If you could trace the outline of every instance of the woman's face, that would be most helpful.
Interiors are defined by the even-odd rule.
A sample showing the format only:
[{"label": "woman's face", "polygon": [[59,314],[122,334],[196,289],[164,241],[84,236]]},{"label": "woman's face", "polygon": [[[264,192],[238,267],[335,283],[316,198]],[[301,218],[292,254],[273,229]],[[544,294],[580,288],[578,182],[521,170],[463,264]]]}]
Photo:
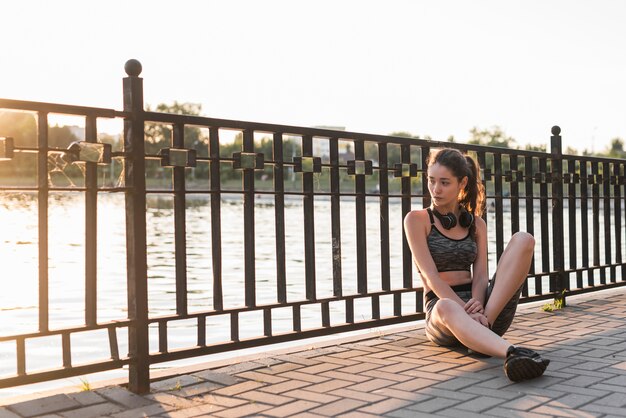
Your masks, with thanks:
[{"label": "woman's face", "polygon": [[444,207],[452,211],[457,204],[460,192],[464,189],[467,183],[467,177],[464,177],[460,182],[447,167],[436,162],[428,168],[428,187],[434,205],[440,207]]}]

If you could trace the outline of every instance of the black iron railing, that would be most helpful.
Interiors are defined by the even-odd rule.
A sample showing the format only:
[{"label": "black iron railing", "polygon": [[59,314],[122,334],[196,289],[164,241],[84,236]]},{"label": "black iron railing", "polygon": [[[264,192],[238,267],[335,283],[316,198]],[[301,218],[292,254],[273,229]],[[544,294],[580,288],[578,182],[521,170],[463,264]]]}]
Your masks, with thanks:
[{"label": "black iron railing", "polygon": [[[561,154],[560,127],[552,128],[551,151],[547,153],[301,127],[237,121],[144,111],[141,65],[133,59],[126,64],[123,111],[0,99],[0,110],[29,112],[37,117],[37,144],[30,147],[7,138],[0,138],[0,168],[14,164],[20,154],[35,154],[36,185],[0,184],[0,193],[35,192],[38,205],[38,331],[0,336],[0,343],[15,342],[15,374],[0,377],[0,388],[129,366],[129,388],[138,393],[149,391],[149,365],[184,358],[376,326],[423,319],[422,292],[403,233],[396,238],[403,243],[397,247],[390,230],[401,231],[402,219],[409,210],[430,205],[424,162],[431,149],[448,145],[475,154],[482,168],[490,206],[485,218],[494,240],[490,264],[492,271],[510,235],[522,229],[534,234],[539,242],[521,301],[550,299],[624,284],[622,205],[625,177],[623,160]],[[85,288],[83,325],[56,329],[50,326],[48,300],[49,193],[61,191],[85,196]],[[125,195],[128,316],[104,322],[98,318],[98,281],[97,257],[99,245],[98,201],[102,193]],[[150,314],[149,282],[154,279],[150,272],[146,214],[147,199],[157,195],[172,196],[172,208],[175,309],[170,314]],[[189,310],[188,206],[193,196],[207,198],[210,217],[203,230],[210,238],[210,251],[202,255],[211,265],[205,284],[211,293],[210,303],[202,309]],[[37,372],[28,369],[27,341],[49,336],[61,336],[62,367]],[[273,209],[273,276],[259,272],[257,232],[258,196]],[[67,148],[50,147],[48,114],[77,115],[85,120],[85,138]],[[106,330],[109,358],[87,364],[74,364],[72,335],[95,330]],[[234,196],[241,203],[243,243],[239,266],[225,264],[225,240],[233,226],[221,220],[230,209],[225,199]],[[51,182],[49,161],[52,154],[64,156],[71,164],[83,166],[80,184],[61,187]],[[98,120],[106,118],[122,119],[124,126],[123,148],[118,150],[98,141]],[[147,151],[144,131],[149,123],[167,127],[171,133],[168,144],[160,144],[158,152]],[[225,278],[229,269],[242,267],[245,285],[236,304],[224,300],[232,285]],[[194,331],[186,346],[173,348],[169,341],[171,328],[183,321]],[[241,338],[243,317],[253,313],[262,324],[260,335]],[[223,132],[238,132],[242,138],[240,150],[222,156]],[[221,342],[207,337],[207,324],[213,321],[223,322],[229,330]],[[205,142],[188,146],[185,131],[190,127],[208,132]],[[99,177],[117,161],[120,184],[100,182]],[[288,258],[293,240],[288,230],[300,233],[301,261]],[[304,266],[300,293],[293,291],[290,274],[294,265]],[[289,311],[290,329],[278,331],[275,319],[283,311]],[[271,156],[258,150],[258,135],[271,142]],[[128,332],[128,354],[120,353],[120,331]],[[345,237],[347,201],[354,235]],[[302,314],[317,316],[319,326],[307,327]],[[295,204],[301,212],[297,219],[289,219],[288,207]],[[204,167],[206,176],[190,185],[193,173]],[[329,228],[321,232],[316,221],[327,215]],[[315,209],[321,201],[329,209],[326,215]],[[236,183],[223,177],[234,172],[240,173]],[[330,281],[330,292],[320,292],[320,284]],[[287,143],[297,145],[290,155],[284,155]],[[267,297],[264,286],[270,286],[275,293]],[[371,220],[375,219],[376,235],[371,235]],[[156,184],[151,176],[168,179]],[[402,252],[394,266],[395,252]],[[378,269],[371,269],[372,257]]]}]

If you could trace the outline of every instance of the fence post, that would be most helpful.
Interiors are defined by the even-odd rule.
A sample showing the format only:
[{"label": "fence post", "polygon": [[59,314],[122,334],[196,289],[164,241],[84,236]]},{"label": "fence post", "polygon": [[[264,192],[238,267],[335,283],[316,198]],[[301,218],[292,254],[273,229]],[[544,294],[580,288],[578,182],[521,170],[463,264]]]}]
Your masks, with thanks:
[{"label": "fence post", "polygon": [[146,238],[146,196],[143,92],[142,80],[139,76],[143,67],[139,61],[132,59],[126,62],[125,70],[128,75],[123,80],[124,111],[128,113],[124,120],[124,143],[125,159],[124,174],[126,191],[125,197],[127,255],[128,316],[131,321],[129,328],[129,390],[136,393],[148,393],[150,388],[149,363],[147,273]]},{"label": "fence post", "polygon": [[566,288],[565,284],[564,261],[564,231],[563,208],[563,170],[562,143],[560,134],[561,130],[559,126],[553,126],[551,130],[552,135],[551,139],[552,197],[552,229],[553,271],[551,279],[551,291],[556,292],[555,300],[561,300],[563,308],[565,305],[565,296],[564,291]]}]

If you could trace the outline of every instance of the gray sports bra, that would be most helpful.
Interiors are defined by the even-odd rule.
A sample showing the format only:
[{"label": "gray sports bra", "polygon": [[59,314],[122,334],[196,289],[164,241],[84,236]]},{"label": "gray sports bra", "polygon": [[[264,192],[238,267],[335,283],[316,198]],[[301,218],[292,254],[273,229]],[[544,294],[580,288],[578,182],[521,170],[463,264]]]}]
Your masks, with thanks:
[{"label": "gray sports bra", "polygon": [[430,208],[427,208],[431,223],[431,230],[427,238],[427,243],[438,272],[455,271],[470,271],[471,266],[477,257],[477,245],[473,236],[469,230],[466,237],[458,240],[449,238],[441,233],[434,224],[434,217]]}]

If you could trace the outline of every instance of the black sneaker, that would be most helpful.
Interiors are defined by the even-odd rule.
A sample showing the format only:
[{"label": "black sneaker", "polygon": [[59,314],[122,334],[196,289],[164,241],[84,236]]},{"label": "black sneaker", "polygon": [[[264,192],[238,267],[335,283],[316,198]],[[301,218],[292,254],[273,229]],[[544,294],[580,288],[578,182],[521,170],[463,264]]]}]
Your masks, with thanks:
[{"label": "black sneaker", "polygon": [[551,360],[544,359],[536,352],[530,349],[521,347],[516,347],[512,345],[508,348],[504,365],[504,371],[506,376],[512,381],[517,382],[542,376]]}]

